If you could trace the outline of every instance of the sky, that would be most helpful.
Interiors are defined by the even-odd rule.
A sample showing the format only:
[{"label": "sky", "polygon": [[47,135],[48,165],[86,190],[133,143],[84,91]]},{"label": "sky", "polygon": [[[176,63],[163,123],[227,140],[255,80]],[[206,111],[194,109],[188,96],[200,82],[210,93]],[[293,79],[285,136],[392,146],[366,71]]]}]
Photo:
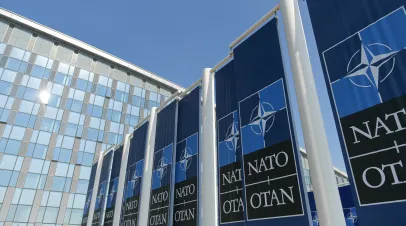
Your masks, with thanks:
[{"label": "sky", "polygon": [[[66,1],[44,0],[1,0],[0,7],[7,9],[44,25],[50,27],[137,65],[184,87],[188,87],[201,77],[203,69],[215,65],[229,53],[229,44],[276,5],[279,0],[206,0],[202,1],[178,0],[115,0],[72,0]],[[338,168],[345,171],[345,168],[334,122],[314,39],[305,3],[301,3],[304,23],[319,96],[333,163]],[[300,146],[304,147],[298,110],[295,102],[293,80],[288,77],[288,88],[292,98],[293,116]],[[287,75],[291,76],[289,69]]]}]

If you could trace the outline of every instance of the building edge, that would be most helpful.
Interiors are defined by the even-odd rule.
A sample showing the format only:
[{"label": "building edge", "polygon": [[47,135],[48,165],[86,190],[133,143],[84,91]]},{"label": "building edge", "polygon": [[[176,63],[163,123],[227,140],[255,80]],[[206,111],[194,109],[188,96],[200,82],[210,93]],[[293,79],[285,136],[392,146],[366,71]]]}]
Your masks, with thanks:
[{"label": "building edge", "polygon": [[108,61],[124,68],[129,69],[131,75],[131,71],[147,79],[149,79],[165,87],[170,89],[172,93],[176,91],[184,91],[183,87],[151,72],[136,65],[115,56],[95,47],[77,39],[72,37],[29,19],[22,16],[11,11],[0,7],[0,17],[10,21],[10,22],[25,26],[29,28],[38,33],[43,33],[48,36],[53,37],[54,41],[59,41],[75,47],[86,52],[91,54],[94,57],[98,57]]}]

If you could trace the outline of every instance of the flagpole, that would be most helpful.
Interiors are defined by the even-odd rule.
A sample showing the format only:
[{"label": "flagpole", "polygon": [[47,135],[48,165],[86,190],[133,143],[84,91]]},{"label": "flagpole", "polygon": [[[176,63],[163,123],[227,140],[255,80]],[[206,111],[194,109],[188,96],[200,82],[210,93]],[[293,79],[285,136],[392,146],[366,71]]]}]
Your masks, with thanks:
[{"label": "flagpole", "polygon": [[323,121],[317,92],[303,27],[299,9],[298,0],[281,0],[280,7],[283,17],[286,37],[297,96],[300,115],[309,164],[317,211],[319,217],[320,225],[331,226],[346,226],[337,185]]},{"label": "flagpole", "polygon": [[105,155],[112,151],[112,155],[109,164],[108,171],[107,184],[105,194],[102,203],[103,204],[101,208],[100,215],[99,225],[104,225],[105,212],[106,212],[107,201],[109,193],[110,184],[111,176],[112,165],[113,165],[114,152],[117,147],[112,147],[108,152],[104,152],[103,155],[103,160]]},{"label": "flagpole", "polygon": [[127,134],[124,139],[123,147],[123,151],[121,161],[119,179],[118,184],[114,209],[113,225],[118,225],[120,224],[122,208],[123,198],[125,191],[124,191],[126,180],[125,182],[126,173],[126,169],[128,161],[129,149],[130,145],[130,141],[132,134]]},{"label": "flagpole", "polygon": [[200,219],[201,225],[208,225],[213,226],[218,225],[218,209],[217,202],[218,204],[217,189],[217,158],[216,154],[217,152],[215,130],[215,112],[214,89],[214,74],[212,73],[210,68],[205,68],[203,72],[202,87],[201,97],[202,95],[201,120],[200,118],[202,134],[201,132],[200,160],[201,169],[200,169],[202,177],[201,182],[201,192],[200,196],[201,210]]},{"label": "flagpole", "polygon": [[151,187],[151,183],[153,167],[154,152],[155,144],[156,127],[157,109],[155,106],[151,110],[146,143],[146,146],[144,162],[144,166],[142,178],[141,191],[140,204],[140,208],[138,216],[139,217],[139,221],[138,225],[143,226],[148,226],[149,209],[150,199]]},{"label": "flagpole", "polygon": [[94,216],[95,204],[97,196],[98,189],[100,176],[102,166],[103,154],[104,153],[100,153],[98,161],[98,163],[95,176],[93,188],[92,192],[92,196],[90,206],[88,212],[87,226],[92,226],[93,218]]}]

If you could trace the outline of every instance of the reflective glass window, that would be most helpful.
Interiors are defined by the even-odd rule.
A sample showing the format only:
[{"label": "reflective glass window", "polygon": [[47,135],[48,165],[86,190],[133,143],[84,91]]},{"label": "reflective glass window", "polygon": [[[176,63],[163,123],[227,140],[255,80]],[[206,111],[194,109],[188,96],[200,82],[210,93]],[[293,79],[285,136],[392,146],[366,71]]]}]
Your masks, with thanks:
[{"label": "reflective glass window", "polygon": [[41,175],[39,174],[28,173],[26,177],[25,184],[24,183],[24,188],[28,188],[35,189],[38,187],[40,180]]},{"label": "reflective glass window", "polygon": [[27,189],[23,189],[20,197],[19,204],[28,205],[32,205],[33,203],[36,191],[36,190]]},{"label": "reflective glass window", "polygon": [[73,208],[78,208],[83,209],[85,203],[86,197],[86,195],[76,194],[75,197],[73,205]]},{"label": "reflective glass window", "polygon": [[8,186],[11,178],[12,176],[13,171],[5,170],[0,170],[0,176],[1,178],[0,182],[0,186]]},{"label": "reflective glass window", "polygon": [[32,159],[31,162],[29,170],[29,172],[34,173],[41,173],[44,162],[44,160],[38,159]]},{"label": "reflective glass window", "polygon": [[48,145],[50,141],[51,136],[52,134],[48,132],[42,131],[40,131],[39,134],[37,142],[39,144]]},{"label": "reflective glass window", "polygon": [[[87,193],[87,190],[89,182],[88,180],[78,180],[76,191],[76,193],[85,194]],[[0,188],[0,199],[1,197],[1,186]]]},{"label": "reflective glass window", "polygon": [[37,65],[33,65],[31,72],[31,75],[38,78],[42,78],[44,74],[46,69],[43,67]]},{"label": "reflective glass window", "polygon": [[49,207],[48,206],[45,210],[45,212],[43,216],[43,223],[56,223],[57,218],[59,210],[59,208]]},{"label": "reflective glass window", "polygon": [[21,63],[21,61],[13,58],[8,58],[8,59],[6,63],[6,68],[14,71],[18,71]]},{"label": "reflective glass window", "polygon": [[0,167],[0,169],[13,170],[14,168],[14,166],[17,160],[17,156],[4,154],[1,160]]},{"label": "reflective glass window", "polygon": [[54,177],[53,180],[53,182],[51,190],[54,191],[58,191],[62,192],[64,190],[64,186],[65,184],[66,178],[62,177]]},{"label": "reflective glass window", "polygon": [[68,170],[69,164],[63,163],[57,163],[57,165],[55,175],[56,176],[66,177]]},{"label": "reflective glass window", "polygon": [[12,81],[13,83],[17,74],[17,72],[9,70],[4,70],[2,76],[1,75],[1,80],[12,83]]},{"label": "reflective glass window", "polygon": [[90,175],[91,167],[81,166],[80,171],[79,179],[83,179],[88,180],[90,179]]},{"label": "reflective glass window", "polygon": [[3,94],[9,95],[12,87],[12,84],[8,82],[0,81],[0,93]]}]

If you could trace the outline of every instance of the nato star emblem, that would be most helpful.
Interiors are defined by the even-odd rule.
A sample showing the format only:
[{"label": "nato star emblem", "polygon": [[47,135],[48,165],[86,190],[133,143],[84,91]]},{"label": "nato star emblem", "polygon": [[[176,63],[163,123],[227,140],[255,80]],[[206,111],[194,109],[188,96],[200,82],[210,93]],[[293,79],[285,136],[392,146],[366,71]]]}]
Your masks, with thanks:
[{"label": "nato star emblem", "polygon": [[159,160],[158,165],[158,169],[157,167],[158,174],[158,176],[161,180],[166,173],[167,171],[167,166],[168,164],[166,163],[167,161],[165,157],[163,157]]},{"label": "nato star emblem", "polygon": [[190,148],[188,147],[186,147],[181,154],[180,165],[182,170],[185,171],[190,167],[192,160],[193,155],[191,154],[192,152]]},{"label": "nato star emblem", "polygon": [[319,226],[319,222],[318,213],[316,211],[312,211],[312,218],[313,226]]},{"label": "nato star emblem", "polygon": [[350,211],[347,216],[347,220],[353,224],[355,224],[357,222],[357,218],[358,218],[357,214],[352,211]]},{"label": "nato star emblem", "polygon": [[236,151],[236,150],[238,147],[238,142],[240,134],[239,131],[238,126],[236,122],[233,122],[229,127],[226,134],[226,140],[225,140],[227,148],[230,150]]},{"label": "nato star emblem", "polygon": [[264,136],[266,132],[268,132],[272,126],[274,122],[275,118],[275,114],[276,112],[273,107],[270,103],[264,102],[263,103],[259,102],[259,103],[252,111],[249,124],[253,133]]},{"label": "nato star emblem", "polygon": [[[355,85],[359,87],[369,87],[374,86],[378,91],[379,83],[384,81],[392,72],[395,65],[395,58],[394,58],[399,51],[394,51],[387,45],[382,44],[378,43],[373,44],[367,45],[362,44],[360,50],[355,53],[351,58],[348,64],[347,69],[348,73],[344,78],[349,78],[351,82]],[[392,66],[390,71],[384,75],[380,77],[380,67],[385,64],[390,61],[391,61]],[[351,79],[351,78],[360,76],[366,77],[370,84],[360,84]],[[352,69],[350,69],[350,65],[357,55],[360,55],[360,63]],[[371,47],[378,47],[386,50],[385,53],[375,54]]]},{"label": "nato star emblem", "polygon": [[132,187],[134,190],[137,185],[139,181],[138,171],[139,170],[135,169],[134,172],[131,182],[132,182]]}]

